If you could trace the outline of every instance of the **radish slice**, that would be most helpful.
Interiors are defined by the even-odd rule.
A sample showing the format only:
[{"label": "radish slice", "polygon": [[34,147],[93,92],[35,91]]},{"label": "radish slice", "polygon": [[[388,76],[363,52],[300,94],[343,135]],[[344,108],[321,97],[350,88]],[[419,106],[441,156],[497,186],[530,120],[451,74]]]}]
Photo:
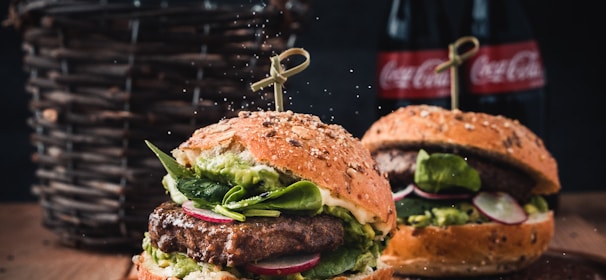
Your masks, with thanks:
[{"label": "radish slice", "polygon": [[188,200],[182,204],[182,208],[185,213],[189,215],[208,222],[219,223],[229,223],[235,220],[209,210],[205,209],[198,208],[194,206],[194,201]]},{"label": "radish slice", "polygon": [[444,199],[466,199],[471,197],[471,194],[467,193],[458,193],[454,194],[450,193],[445,194],[433,193],[426,192],[422,190],[417,186],[415,184],[414,189],[415,194],[421,197],[428,199],[437,199],[435,200]]},{"label": "radish slice", "polygon": [[499,223],[513,225],[525,222],[528,218],[527,214],[521,206],[517,203],[513,197],[506,193],[502,192],[480,192],[474,197],[472,201],[475,207],[482,213],[494,221]]},{"label": "radish slice", "polygon": [[255,263],[250,263],[245,266],[247,270],[253,273],[263,275],[286,275],[300,272],[311,269],[319,263],[320,259],[320,253],[314,254],[280,257],[275,259],[262,261]]},{"label": "radish slice", "polygon": [[402,190],[393,193],[393,199],[394,201],[398,201],[402,199],[412,192],[414,190],[414,186],[413,184],[409,184],[407,187]]}]

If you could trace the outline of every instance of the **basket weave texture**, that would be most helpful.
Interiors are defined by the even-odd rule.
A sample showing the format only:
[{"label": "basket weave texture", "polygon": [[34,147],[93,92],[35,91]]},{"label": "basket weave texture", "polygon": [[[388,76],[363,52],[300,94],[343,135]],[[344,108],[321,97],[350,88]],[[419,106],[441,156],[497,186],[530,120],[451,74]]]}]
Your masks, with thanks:
[{"label": "basket weave texture", "polygon": [[168,199],[160,180],[166,173],[155,156],[143,142],[147,139],[168,153],[186,139],[197,128],[234,115],[241,110],[267,109],[272,107],[273,95],[250,92],[249,84],[265,77],[269,70],[269,57],[288,48],[299,26],[304,3],[289,1],[260,2],[246,1],[92,1],[73,0],[34,1],[13,1],[11,21],[23,33],[24,66],[29,75],[25,90],[31,95],[29,124],[34,128],[31,140],[36,149],[37,182],[31,187],[44,211],[44,225],[58,234],[65,244],[76,246],[108,247],[113,246],[139,248],[149,214],[159,203]]}]

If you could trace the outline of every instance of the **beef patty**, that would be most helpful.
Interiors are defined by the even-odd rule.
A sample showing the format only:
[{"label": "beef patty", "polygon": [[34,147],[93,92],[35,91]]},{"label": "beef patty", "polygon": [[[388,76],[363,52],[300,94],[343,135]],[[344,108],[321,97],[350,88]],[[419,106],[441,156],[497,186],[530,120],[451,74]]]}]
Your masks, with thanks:
[{"label": "beef patty", "polygon": [[[487,191],[502,191],[510,194],[519,201],[527,201],[531,195],[531,190],[535,184],[531,177],[519,170],[505,164],[493,161],[482,157],[469,154],[465,154],[461,151],[454,152],[464,157],[469,165],[478,171],[482,185],[482,190]],[[394,192],[404,188],[408,185],[414,182],[414,174],[416,167],[416,160],[419,149],[407,149],[393,148],[389,149],[379,150],[373,153],[375,159],[380,171],[386,173]],[[430,149],[426,149],[430,153],[437,152]],[[451,151],[438,151],[441,152],[453,152]]]},{"label": "beef patty", "polygon": [[342,245],[344,232],[342,221],[335,217],[327,215],[307,216],[281,216],[276,218],[264,217],[248,217],[245,222],[223,223],[215,223],[207,222],[185,214],[179,205],[172,202],[165,202],[160,205],[150,214],[148,230],[152,245],[165,252],[183,252],[195,260],[219,265],[236,266],[273,257],[302,253],[312,253],[333,250]]}]

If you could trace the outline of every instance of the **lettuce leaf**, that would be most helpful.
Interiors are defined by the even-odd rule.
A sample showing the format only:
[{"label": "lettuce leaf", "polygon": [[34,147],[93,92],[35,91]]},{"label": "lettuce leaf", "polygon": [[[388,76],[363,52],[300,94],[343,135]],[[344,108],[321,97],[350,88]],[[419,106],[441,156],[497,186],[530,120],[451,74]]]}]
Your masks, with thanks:
[{"label": "lettuce leaf", "polygon": [[195,175],[187,168],[178,163],[174,158],[160,150],[160,149],[147,140],[145,140],[146,145],[152,150],[159,159],[169,175],[175,179],[184,178],[191,178]]},{"label": "lettuce leaf", "polygon": [[264,210],[277,210],[291,212],[295,212],[303,214],[317,214],[322,207],[322,201],[321,194],[317,186],[313,183],[309,181],[299,181],[281,189],[263,193],[242,200],[230,202],[224,205],[225,208],[239,212],[247,210],[259,209]]},{"label": "lettuce leaf", "polygon": [[429,155],[425,150],[421,149],[418,154],[416,164],[416,168],[414,180],[418,187],[427,192],[436,193],[460,189],[466,189],[473,192],[477,192],[481,187],[481,183],[479,173],[473,168],[468,165],[465,159],[455,154],[443,153],[434,153]]}]

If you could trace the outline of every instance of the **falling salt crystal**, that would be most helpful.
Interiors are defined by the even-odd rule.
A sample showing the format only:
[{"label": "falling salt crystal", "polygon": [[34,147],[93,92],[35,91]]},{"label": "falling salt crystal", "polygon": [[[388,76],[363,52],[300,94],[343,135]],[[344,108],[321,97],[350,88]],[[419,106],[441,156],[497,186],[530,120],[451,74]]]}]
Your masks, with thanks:
[{"label": "falling salt crystal", "polygon": [[371,89],[372,87],[372,85],[368,85],[368,89]]},{"label": "falling salt crystal", "polygon": [[182,89],[182,92],[185,93],[187,92],[187,89],[183,88],[185,89]]},{"label": "falling salt crystal", "polygon": [[167,131],[167,134],[170,135],[173,133],[171,131]]},{"label": "falling salt crystal", "polygon": [[350,69],[349,72],[352,73],[355,71],[352,69]]}]

